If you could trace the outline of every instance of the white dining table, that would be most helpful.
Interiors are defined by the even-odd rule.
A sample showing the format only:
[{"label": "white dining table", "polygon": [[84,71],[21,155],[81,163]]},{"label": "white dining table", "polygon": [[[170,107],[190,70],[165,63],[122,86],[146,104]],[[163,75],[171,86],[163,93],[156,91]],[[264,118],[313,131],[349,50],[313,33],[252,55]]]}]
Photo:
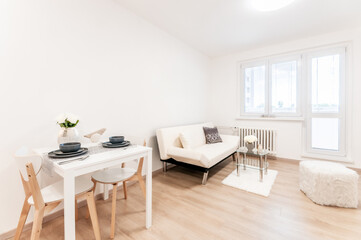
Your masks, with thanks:
[{"label": "white dining table", "polygon": [[[116,166],[121,166],[122,163],[138,159],[144,157],[146,169],[146,223],[145,225],[147,229],[151,227],[152,221],[152,148],[136,145],[138,146],[133,146],[126,149],[119,148],[99,153],[92,154],[87,158],[82,161],[76,161],[61,165],[54,162],[53,165],[53,171],[64,179],[64,235],[66,240],[75,240],[76,236],[75,227],[75,178],[78,176],[94,172],[99,170]],[[47,153],[49,149],[34,149],[40,156]],[[108,195],[108,188],[104,186],[104,195],[106,199]]]}]

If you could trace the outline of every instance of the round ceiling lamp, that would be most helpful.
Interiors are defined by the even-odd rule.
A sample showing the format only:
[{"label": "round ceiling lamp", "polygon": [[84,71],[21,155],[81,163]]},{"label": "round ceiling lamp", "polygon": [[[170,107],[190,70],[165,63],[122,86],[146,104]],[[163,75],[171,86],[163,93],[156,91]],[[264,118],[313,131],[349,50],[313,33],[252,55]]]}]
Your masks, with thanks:
[{"label": "round ceiling lamp", "polygon": [[278,10],[287,6],[296,0],[249,0],[249,2],[252,8],[257,10],[260,11],[273,11]]}]

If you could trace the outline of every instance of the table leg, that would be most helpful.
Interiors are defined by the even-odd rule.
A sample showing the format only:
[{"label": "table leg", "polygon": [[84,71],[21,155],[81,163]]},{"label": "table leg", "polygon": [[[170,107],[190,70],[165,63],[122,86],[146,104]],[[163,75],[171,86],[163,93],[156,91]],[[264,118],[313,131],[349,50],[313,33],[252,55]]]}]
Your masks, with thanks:
[{"label": "table leg", "polygon": [[66,240],[75,240],[75,178],[72,172],[68,173],[66,173],[64,177],[64,187],[63,185],[64,191],[64,235]]},{"label": "table leg", "polygon": [[262,156],[259,156],[259,161],[260,175],[260,180],[262,183],[263,179],[263,161]]},{"label": "table leg", "polygon": [[146,158],[147,165],[146,182],[146,227],[147,229],[151,227],[152,223],[152,150],[149,150],[147,155]]},{"label": "table leg", "polygon": [[268,172],[268,166],[267,155],[264,156],[265,162],[265,173],[267,176]]},{"label": "table leg", "polygon": [[236,167],[237,176],[240,176],[240,168],[239,170],[240,166],[240,154],[241,153],[237,152]]}]

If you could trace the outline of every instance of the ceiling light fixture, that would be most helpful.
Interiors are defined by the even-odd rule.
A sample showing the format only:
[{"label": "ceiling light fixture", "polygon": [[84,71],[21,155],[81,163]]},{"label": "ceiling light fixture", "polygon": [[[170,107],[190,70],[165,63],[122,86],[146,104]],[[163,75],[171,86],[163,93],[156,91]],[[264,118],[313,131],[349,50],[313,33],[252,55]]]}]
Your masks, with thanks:
[{"label": "ceiling light fixture", "polygon": [[296,0],[249,0],[249,3],[253,9],[255,9],[259,11],[273,11],[278,10],[287,6]]}]

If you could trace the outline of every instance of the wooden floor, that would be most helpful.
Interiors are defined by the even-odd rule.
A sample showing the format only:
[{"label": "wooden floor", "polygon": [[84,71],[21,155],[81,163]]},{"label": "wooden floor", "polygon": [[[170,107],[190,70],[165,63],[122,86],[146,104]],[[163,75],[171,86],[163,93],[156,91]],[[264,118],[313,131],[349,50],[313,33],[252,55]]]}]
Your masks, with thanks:
[{"label": "wooden floor", "polygon": [[[287,161],[275,160],[270,160],[270,168],[279,172],[269,197],[264,197],[226,186],[221,184],[222,180],[235,169],[234,162],[230,159],[221,164],[211,171],[207,185],[201,185],[201,173],[178,167],[171,168],[166,174],[160,173],[153,177],[153,225],[150,230],[145,230],[145,202],[140,189],[138,185],[129,186],[128,199],[124,200],[122,191],[118,191],[116,234],[115,239],[160,240],[195,240],[202,239],[206,240],[233,239],[285,239],[289,240],[304,239],[340,239],[344,240],[361,239],[361,206],[357,209],[348,209],[320,206],[313,203],[298,189],[298,164]],[[110,227],[111,199],[105,201],[101,200],[97,201],[97,207],[101,229],[102,239],[109,239]],[[41,239],[63,239],[63,216],[43,225]],[[79,210],[80,218],[76,224],[77,238],[83,240],[94,239],[90,220],[85,220],[85,206]],[[22,239],[30,239],[30,231],[23,232]]]}]

